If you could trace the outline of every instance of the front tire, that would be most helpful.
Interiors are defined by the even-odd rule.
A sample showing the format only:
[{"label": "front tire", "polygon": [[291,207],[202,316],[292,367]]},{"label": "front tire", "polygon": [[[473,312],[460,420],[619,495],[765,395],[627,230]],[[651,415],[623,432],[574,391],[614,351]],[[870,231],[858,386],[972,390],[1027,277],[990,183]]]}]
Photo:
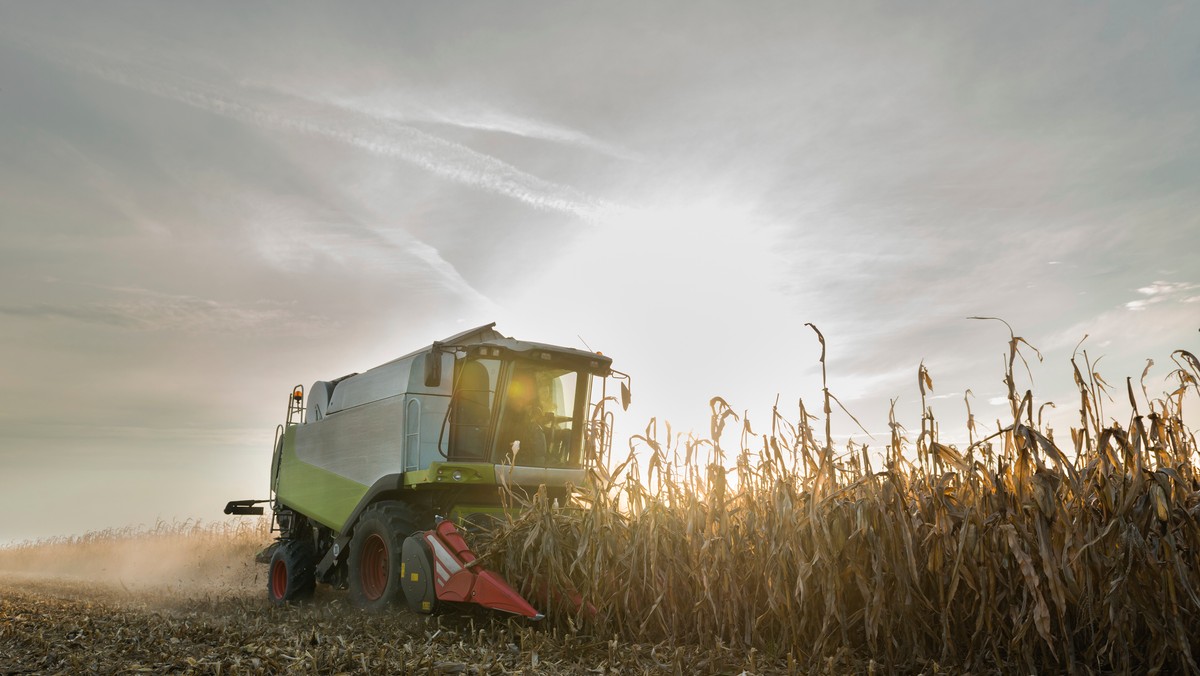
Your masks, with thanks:
[{"label": "front tire", "polygon": [[365,510],[354,529],[348,560],[350,598],[355,605],[369,611],[382,611],[399,603],[404,598],[400,577],[402,554],[402,542],[408,535],[421,530],[419,517],[411,508],[402,503],[388,501],[376,504]]},{"label": "front tire", "polygon": [[268,599],[275,605],[282,605],[308,599],[313,595],[315,588],[315,554],[312,544],[306,541],[284,540],[274,549],[271,557],[267,582]]}]

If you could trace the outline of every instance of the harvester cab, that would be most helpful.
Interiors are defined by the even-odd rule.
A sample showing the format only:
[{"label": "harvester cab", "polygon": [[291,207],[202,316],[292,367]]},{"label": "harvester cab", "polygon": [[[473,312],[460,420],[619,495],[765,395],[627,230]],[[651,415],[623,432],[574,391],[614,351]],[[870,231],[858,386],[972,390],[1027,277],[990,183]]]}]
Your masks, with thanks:
[{"label": "harvester cab", "polygon": [[275,604],[311,596],[317,581],[348,589],[357,606],[378,610],[404,601],[417,612],[432,612],[440,601],[468,602],[536,618],[541,615],[497,574],[480,566],[459,528],[466,522],[477,526],[502,515],[514,503],[505,496],[545,490],[550,497],[564,500],[571,488],[587,482],[589,466],[605,461],[611,440],[608,379],[621,379],[621,405],[629,403],[628,376],[612,369],[610,359],[599,353],[505,338],[491,323],[456,335],[372,369],[290,391],[286,421],[277,430],[271,469],[271,499],[232,501],[226,505],[226,514],[262,514],[261,504],[270,502],[277,541],[258,558],[269,565],[268,595]]}]

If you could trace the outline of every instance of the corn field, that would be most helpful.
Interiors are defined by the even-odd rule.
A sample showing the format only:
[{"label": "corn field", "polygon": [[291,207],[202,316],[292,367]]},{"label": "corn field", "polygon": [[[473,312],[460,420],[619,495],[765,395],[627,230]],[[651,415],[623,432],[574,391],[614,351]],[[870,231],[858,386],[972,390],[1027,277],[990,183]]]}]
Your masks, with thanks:
[{"label": "corn field", "polygon": [[[1080,421],[1064,445],[1043,427],[1031,393],[1015,387],[1014,366],[1031,347],[1010,333],[1006,378],[1010,417],[985,435],[970,418],[966,445],[944,444],[927,398],[933,379],[922,364],[916,372],[924,413],[914,442],[892,418],[890,442],[881,460],[857,444],[835,452],[828,422],[835,398],[825,386],[818,417],[801,402],[798,421],[773,411],[769,432],[758,436],[721,398],[713,398],[709,439],[661,435],[655,422],[630,442],[631,454],[612,471],[597,470],[595,486],[577,488],[577,504],[556,506],[540,494],[522,502],[529,509],[494,532],[487,548],[491,561],[535,597],[555,588],[576,591],[582,602],[551,592],[552,619],[568,630],[616,636],[624,640],[709,645],[764,656],[792,671],[894,671],[958,670],[1023,673],[1200,672],[1200,487],[1195,436],[1183,425],[1183,405],[1200,380],[1200,362],[1185,350],[1174,353],[1176,391],[1158,398],[1136,397],[1132,379],[1125,389],[1134,412],[1128,425],[1105,424],[1101,408],[1110,388],[1085,358],[1074,358]],[[732,450],[725,440],[740,422],[740,444]],[[650,456],[640,463],[632,448]]]}]

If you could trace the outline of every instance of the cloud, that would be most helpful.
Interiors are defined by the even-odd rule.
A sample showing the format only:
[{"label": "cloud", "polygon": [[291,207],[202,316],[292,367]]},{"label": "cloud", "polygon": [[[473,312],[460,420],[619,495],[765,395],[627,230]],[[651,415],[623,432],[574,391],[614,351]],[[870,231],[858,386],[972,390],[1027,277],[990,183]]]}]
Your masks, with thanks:
[{"label": "cloud", "polygon": [[[177,425],[156,424],[152,421],[142,425],[119,425],[100,423],[90,420],[55,420],[52,425],[39,421],[21,420],[6,424],[5,439],[16,442],[53,440],[58,441],[122,441],[179,442],[227,446],[238,445],[249,447],[260,446],[263,433],[262,429],[213,426],[182,427]],[[9,456],[4,461],[11,462],[16,458]]]},{"label": "cloud", "polygon": [[1182,293],[1200,288],[1200,285],[1174,282],[1156,281],[1149,285],[1139,288],[1138,292],[1147,297],[1125,303],[1124,307],[1133,311],[1144,311],[1148,306],[1177,298],[1180,302],[1187,303],[1196,302],[1200,296],[1191,296],[1184,298],[1178,298]]},{"label": "cloud", "polygon": [[[1143,289],[1155,290],[1144,299],[1112,307],[1096,315],[1079,320],[1069,326],[1049,333],[1039,346],[1045,352],[1057,349],[1074,347],[1087,336],[1092,336],[1092,345],[1107,347],[1115,344],[1141,350],[1178,347],[1169,343],[1195,331],[1195,314],[1178,307],[1177,303],[1167,301],[1177,299],[1179,303],[1189,303],[1189,299],[1180,297],[1188,289],[1195,285],[1156,283]],[[1130,311],[1136,312],[1135,319],[1130,315]],[[1146,356],[1139,351],[1138,358]]]},{"label": "cloud", "polygon": [[[436,176],[513,199],[537,209],[567,213],[588,221],[595,221],[601,211],[609,210],[612,205],[569,186],[547,181],[491,156],[388,118],[351,109],[278,94],[261,101],[243,100],[238,93],[212,83],[149,65],[129,62],[112,56],[65,47],[49,59],[116,84],[255,126],[333,139],[380,156],[396,158],[425,169]],[[549,128],[525,125],[526,132],[541,129],[542,135],[558,133]]]},{"label": "cloud", "polygon": [[[263,260],[276,268],[287,270],[311,268],[317,260],[328,260],[357,271],[369,270],[377,274],[392,275],[412,272],[405,264],[405,256],[420,260],[433,275],[433,281],[488,313],[498,308],[495,302],[467,281],[455,266],[447,260],[437,248],[422,241],[401,227],[366,223],[356,216],[324,207],[316,203],[298,202],[293,198],[280,198],[264,193],[247,193],[229,200],[222,207],[230,210],[229,217],[246,219],[252,224],[250,237]],[[428,276],[424,270],[417,274]]]},{"label": "cloud", "polygon": [[94,324],[125,327],[130,326],[129,318],[120,313],[111,312],[101,307],[84,305],[78,306],[56,306],[48,304],[31,304],[23,306],[0,306],[0,315],[17,318],[40,319],[65,319]]},{"label": "cloud", "polygon": [[[404,125],[300,98],[241,91],[223,86],[218,78],[203,79],[66,45],[44,47],[14,40],[29,51],[47,50],[51,61],[130,88],[256,126],[331,138],[385,157],[396,157],[444,177],[543,209],[580,213],[587,212],[589,199],[571,188],[540,180],[494,158]],[[346,268],[423,276],[418,284],[434,283],[491,312],[497,305],[472,285],[438,249],[371,211],[369,204],[337,194],[337,189],[325,181],[307,185],[298,194],[255,191],[253,182],[215,186],[222,199],[205,201],[202,209],[220,212],[222,222],[248,222],[249,237],[264,260],[278,269],[293,269],[318,259],[331,260]],[[200,316],[224,315],[224,320],[241,327],[269,322],[269,309],[255,308],[253,313],[267,313],[266,319],[257,320],[247,308],[202,308],[194,298],[188,308],[182,299],[173,306],[122,303],[25,305],[0,308],[0,312],[14,315],[67,318],[94,324],[146,328],[161,326],[205,325]],[[145,208],[145,195],[139,195],[112,170],[63,139],[49,137],[55,150],[68,156],[72,165],[83,168],[96,196],[147,233],[163,234],[167,231]],[[192,190],[216,179],[206,175],[179,179]]]},{"label": "cloud", "polygon": [[244,303],[227,303],[192,296],[164,294],[138,288],[110,287],[111,291],[125,297],[116,300],[71,304],[55,304],[43,303],[20,306],[0,306],[0,315],[30,319],[65,320],[140,331],[183,330],[219,333],[238,333],[249,331],[286,332],[302,321],[307,325],[320,325],[318,318],[297,315],[290,304],[267,301]]}]

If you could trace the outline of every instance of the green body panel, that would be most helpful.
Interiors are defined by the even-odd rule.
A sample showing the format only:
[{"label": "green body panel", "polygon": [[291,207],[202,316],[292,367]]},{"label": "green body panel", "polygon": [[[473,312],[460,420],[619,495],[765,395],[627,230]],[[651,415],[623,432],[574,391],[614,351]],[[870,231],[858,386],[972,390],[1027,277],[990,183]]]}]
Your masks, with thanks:
[{"label": "green body panel", "polygon": [[[417,488],[437,488],[443,485],[496,485],[495,465],[490,463],[452,462],[432,462],[426,470],[405,472],[403,481],[405,485]],[[455,472],[459,472],[461,479],[457,480],[453,478]]]},{"label": "green body panel", "polygon": [[300,461],[295,454],[295,436],[293,428],[288,428],[284,434],[276,490],[277,497],[281,502],[314,520],[336,531],[341,531],[346,521],[368,491],[369,487],[331,472]]},{"label": "green body panel", "polygon": [[[278,499],[292,509],[338,532],[344,529],[347,520],[367,494],[370,487],[302,461],[296,456],[294,429],[288,428],[283,438],[276,492]],[[496,485],[496,467],[490,463],[434,462],[425,470],[406,472],[403,477],[404,486],[414,490],[435,490],[466,485]],[[502,511],[497,506],[474,506],[463,513]],[[462,478],[455,481],[455,472]]]}]

